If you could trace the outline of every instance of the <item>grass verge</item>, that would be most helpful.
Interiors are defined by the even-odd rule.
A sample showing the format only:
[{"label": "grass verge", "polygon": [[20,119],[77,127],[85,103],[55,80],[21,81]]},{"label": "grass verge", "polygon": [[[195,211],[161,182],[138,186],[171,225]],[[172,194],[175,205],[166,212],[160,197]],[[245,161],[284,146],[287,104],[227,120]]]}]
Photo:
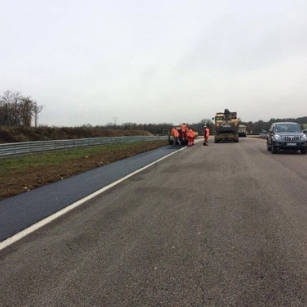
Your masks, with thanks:
[{"label": "grass verge", "polygon": [[21,156],[10,158],[0,159],[0,200],[28,191],[49,183],[61,180],[86,171],[144,152],[167,146],[167,140],[153,141],[113,144],[79,148],[68,150],[63,150],[30,155]]}]

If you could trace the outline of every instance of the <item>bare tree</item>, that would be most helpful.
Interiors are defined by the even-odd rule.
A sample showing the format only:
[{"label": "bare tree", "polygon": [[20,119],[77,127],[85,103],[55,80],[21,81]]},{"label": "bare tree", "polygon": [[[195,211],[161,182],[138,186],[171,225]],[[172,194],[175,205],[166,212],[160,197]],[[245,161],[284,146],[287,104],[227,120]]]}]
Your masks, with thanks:
[{"label": "bare tree", "polygon": [[3,106],[3,125],[13,126],[15,125],[19,125],[20,123],[18,104],[22,97],[20,93],[16,92],[6,91],[0,98],[1,102]]},{"label": "bare tree", "polygon": [[0,124],[3,125],[9,125],[9,115],[10,97],[10,91],[6,91],[0,98]]},{"label": "bare tree", "polygon": [[29,127],[31,126],[33,111],[33,106],[35,102],[29,97],[22,97],[20,102],[19,103],[19,109],[20,125],[27,127]]},{"label": "bare tree", "polygon": [[6,106],[4,102],[4,100],[3,102],[0,96],[0,128],[3,125],[5,125],[5,120],[6,110]]},{"label": "bare tree", "polygon": [[0,98],[0,125],[15,126],[25,126],[30,127],[32,122],[33,116],[35,121],[35,127],[37,127],[37,123],[38,115],[44,107],[43,105],[38,105],[36,101],[35,101],[29,96],[23,96],[18,92],[6,91]]}]

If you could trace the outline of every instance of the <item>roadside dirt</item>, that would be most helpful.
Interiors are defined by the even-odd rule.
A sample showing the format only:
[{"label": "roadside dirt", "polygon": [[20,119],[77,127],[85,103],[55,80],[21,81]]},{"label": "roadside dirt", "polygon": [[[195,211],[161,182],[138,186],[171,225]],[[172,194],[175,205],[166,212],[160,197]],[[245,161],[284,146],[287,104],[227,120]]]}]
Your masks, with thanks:
[{"label": "roadside dirt", "polygon": [[26,171],[20,170],[11,176],[3,178],[0,177],[0,200],[1,200],[26,192],[50,183],[65,179],[77,174],[123,159],[127,158],[140,153],[156,149],[166,145],[165,141],[150,143],[145,142],[126,151],[121,151],[98,154],[67,162],[54,166],[45,166],[31,169],[31,171],[27,170]]}]

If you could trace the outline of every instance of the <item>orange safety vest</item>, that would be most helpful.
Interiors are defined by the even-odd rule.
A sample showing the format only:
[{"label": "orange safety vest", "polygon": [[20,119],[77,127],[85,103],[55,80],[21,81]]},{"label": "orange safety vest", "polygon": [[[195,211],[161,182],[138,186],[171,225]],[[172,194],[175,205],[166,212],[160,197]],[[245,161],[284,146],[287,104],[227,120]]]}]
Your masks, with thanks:
[{"label": "orange safety vest", "polygon": [[172,131],[172,133],[173,137],[177,137],[175,138],[179,137],[179,131],[178,133],[177,129],[173,128]]},{"label": "orange safety vest", "polygon": [[207,126],[204,130],[204,134],[207,139],[209,136],[209,132],[210,134],[209,129]]},{"label": "orange safety vest", "polygon": [[191,129],[188,130],[188,135],[187,133],[188,137],[193,138],[194,138],[195,134],[193,130]]},{"label": "orange safety vest", "polygon": [[184,124],[181,125],[181,130],[182,132],[186,132],[187,128],[188,127]]}]

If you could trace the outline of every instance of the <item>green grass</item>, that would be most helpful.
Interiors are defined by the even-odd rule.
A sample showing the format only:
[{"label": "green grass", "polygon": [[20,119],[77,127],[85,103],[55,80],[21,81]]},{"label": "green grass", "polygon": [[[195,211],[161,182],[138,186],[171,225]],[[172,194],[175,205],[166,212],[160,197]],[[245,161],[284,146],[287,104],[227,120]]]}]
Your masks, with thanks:
[{"label": "green grass", "polygon": [[20,171],[30,171],[35,168],[44,166],[59,165],[72,161],[80,159],[88,156],[108,154],[114,152],[114,154],[119,151],[133,151],[134,148],[142,146],[144,143],[144,147],[148,143],[156,143],[159,147],[166,146],[166,141],[150,141],[148,142],[142,142],[124,143],[94,146],[77,148],[69,150],[63,150],[41,153],[37,154],[33,154],[0,159],[0,177],[8,176]]}]

